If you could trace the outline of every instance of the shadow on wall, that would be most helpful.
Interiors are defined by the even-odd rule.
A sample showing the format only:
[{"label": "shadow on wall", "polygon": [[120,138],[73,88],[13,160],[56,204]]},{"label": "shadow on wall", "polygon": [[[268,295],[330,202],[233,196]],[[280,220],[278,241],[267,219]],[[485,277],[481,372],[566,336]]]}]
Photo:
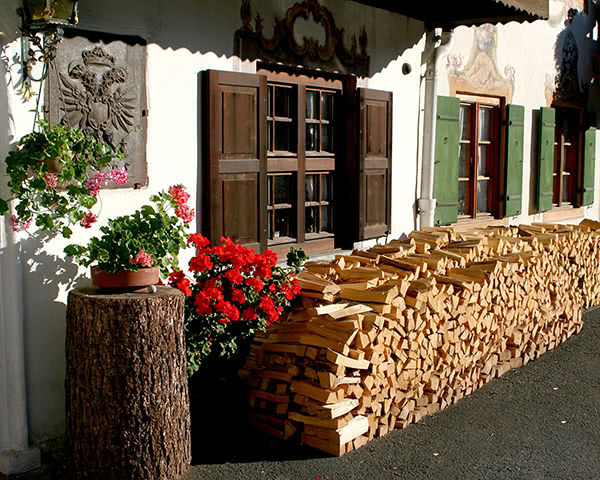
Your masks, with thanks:
[{"label": "shadow on wall", "polygon": [[[80,28],[119,34],[137,35],[165,49],[186,49],[192,52],[211,53],[228,58],[233,56],[235,31],[242,27],[241,7],[242,0],[219,2],[211,0],[199,0],[195,1],[177,0],[168,3],[139,0],[125,2],[118,0],[87,0],[80,3]],[[345,0],[321,0],[320,4],[331,11],[338,28],[344,28],[345,48],[351,48],[353,35],[359,36],[361,28],[365,25],[368,39],[367,52],[371,57],[371,75],[379,72],[405,51],[418,43],[424,32],[423,23],[406,17]],[[251,4],[253,23],[256,15],[260,13],[265,37],[271,37],[274,30],[274,18],[284,18],[288,9],[298,0],[253,0]],[[324,31],[320,25],[314,35],[324,41]],[[296,21],[296,29],[302,28],[305,22]],[[302,33],[296,32],[297,41],[302,42]]]},{"label": "shadow on wall", "polygon": [[556,75],[554,84],[553,101],[560,103],[571,103],[585,105],[588,97],[588,90],[594,78],[597,67],[595,66],[599,48],[598,40],[593,37],[599,11],[590,0],[590,7],[588,14],[574,9],[569,10],[568,17],[564,23],[564,28],[558,35],[554,47],[554,57],[556,68]]},{"label": "shadow on wall", "polygon": [[78,266],[68,258],[64,259],[56,255],[49,254],[46,250],[49,239],[37,234],[20,241],[22,265],[24,314],[25,354],[27,360],[28,394],[30,423],[34,425],[44,424],[48,426],[40,439],[35,429],[30,432],[31,440],[47,450],[54,450],[62,445],[53,443],[62,437],[64,426],[64,404],[65,326],[66,306],[64,302],[57,300],[62,293],[90,282],[85,276],[78,276]]}]

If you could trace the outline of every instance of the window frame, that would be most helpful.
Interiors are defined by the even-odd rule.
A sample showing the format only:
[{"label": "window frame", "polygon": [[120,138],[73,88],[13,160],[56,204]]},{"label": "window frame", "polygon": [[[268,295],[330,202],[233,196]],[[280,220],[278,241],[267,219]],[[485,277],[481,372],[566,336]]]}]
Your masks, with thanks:
[{"label": "window frame", "polygon": [[[580,194],[580,187],[582,182],[583,160],[582,148],[584,131],[583,127],[584,113],[583,108],[575,106],[553,105],[556,117],[555,124],[555,132],[553,178],[553,189],[552,210],[569,209],[575,208],[581,203]],[[571,142],[566,143],[563,127],[559,121],[559,117],[565,122],[574,122],[574,132]],[[566,199],[564,199],[564,180],[566,176],[570,177]],[[565,148],[569,149],[568,154]]]},{"label": "window frame", "polygon": [[[291,245],[299,246],[309,251],[329,250],[334,248],[336,228],[333,222],[334,198],[328,203],[330,215],[330,231],[306,233],[306,220],[305,177],[314,174],[330,174],[332,189],[335,181],[337,150],[341,147],[334,142],[332,152],[322,151],[307,151],[306,146],[306,133],[307,125],[313,123],[319,124],[319,147],[322,148],[321,139],[322,124],[332,125],[332,130],[336,131],[336,118],[341,118],[340,113],[333,113],[333,121],[322,120],[321,100],[323,93],[334,95],[332,106],[334,110],[339,109],[341,102],[337,100],[344,92],[343,75],[334,75],[323,72],[310,72],[296,73],[270,64],[258,63],[256,73],[267,76],[267,89],[280,87],[293,89],[289,105],[296,105],[289,111],[296,115],[291,120],[295,134],[289,136],[296,145],[288,151],[267,150],[267,176],[270,182],[270,177],[276,175],[292,175],[295,180],[295,197],[291,207],[296,213],[292,217],[296,223],[291,230],[295,232],[295,237],[273,238],[267,226],[267,246],[278,254],[284,254]],[[319,91],[319,118],[315,120],[309,119],[306,110],[306,91]],[[267,205],[267,214],[273,222],[274,209]],[[274,124],[280,119],[271,114],[266,121],[272,120]],[[321,226],[321,215],[319,214],[319,231]],[[275,96],[273,92],[273,110]],[[337,131],[332,135],[337,138]],[[322,207],[319,203],[319,213]]]},{"label": "window frame", "polygon": [[[459,183],[466,183],[466,204],[465,213],[458,213],[458,223],[491,220],[500,216],[501,202],[499,198],[499,193],[502,180],[502,166],[500,150],[504,133],[501,124],[506,101],[505,97],[457,92],[456,97],[460,99],[461,110],[463,105],[468,105],[468,120],[469,138],[463,140],[460,130],[463,126],[459,124],[459,145],[470,145],[464,159],[469,162],[467,166],[467,176],[460,176],[460,163],[459,164]],[[479,135],[480,126],[479,119],[479,113],[482,108],[490,110],[489,140],[480,140]],[[478,212],[478,185],[482,180],[488,183],[487,201],[488,212]],[[486,175],[479,175],[479,145],[487,145],[486,168]],[[459,150],[459,163],[461,158]]]}]

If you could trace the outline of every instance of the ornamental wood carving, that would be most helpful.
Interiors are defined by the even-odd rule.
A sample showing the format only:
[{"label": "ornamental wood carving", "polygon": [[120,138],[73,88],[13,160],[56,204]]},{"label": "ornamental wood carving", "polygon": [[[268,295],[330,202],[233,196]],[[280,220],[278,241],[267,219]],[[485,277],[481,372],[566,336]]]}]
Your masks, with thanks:
[{"label": "ornamental wood carving", "polygon": [[114,147],[120,147],[126,154],[125,163],[129,176],[129,182],[123,187],[139,187],[147,183],[146,146],[147,113],[145,88],[146,66],[145,42],[137,37],[119,36],[68,29],[51,66],[45,104],[46,115],[52,124],[63,123],[80,128],[88,135],[94,136]]},{"label": "ornamental wood carving", "polygon": [[[252,12],[250,0],[243,0],[240,11],[243,26],[235,32],[234,43],[234,54],[245,60],[254,60],[259,59],[332,71],[355,74],[361,76],[369,76],[370,57],[366,54],[367,44],[367,34],[363,25],[357,41],[356,35],[352,36],[349,50],[344,43],[344,29],[337,27],[332,13],[316,0],[306,0],[296,3],[288,9],[284,18],[275,18],[274,34],[269,38],[265,36],[262,16],[257,12],[252,27]],[[297,43],[294,34],[296,20],[300,18],[308,21],[312,18],[318,24],[323,27],[325,34],[325,44],[321,45],[316,39],[304,37],[302,45]]]}]

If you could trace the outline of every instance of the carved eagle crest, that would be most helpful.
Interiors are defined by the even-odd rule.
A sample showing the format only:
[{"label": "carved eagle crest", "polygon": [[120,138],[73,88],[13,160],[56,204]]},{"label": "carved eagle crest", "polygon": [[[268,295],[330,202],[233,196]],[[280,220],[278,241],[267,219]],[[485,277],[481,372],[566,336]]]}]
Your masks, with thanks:
[{"label": "carved eagle crest", "polygon": [[[59,71],[58,75],[60,80],[59,90],[63,101],[64,116],[61,121],[80,128],[88,135],[93,135],[109,144],[114,148],[120,147],[126,151],[125,138],[134,128],[134,115],[136,98],[132,91],[134,87],[126,85],[127,73],[124,68],[116,66],[115,58],[106,53],[101,47],[97,46],[90,50],[83,50],[81,54],[82,60],[71,62],[68,68],[68,77]],[[123,131],[124,135],[118,133]]]}]

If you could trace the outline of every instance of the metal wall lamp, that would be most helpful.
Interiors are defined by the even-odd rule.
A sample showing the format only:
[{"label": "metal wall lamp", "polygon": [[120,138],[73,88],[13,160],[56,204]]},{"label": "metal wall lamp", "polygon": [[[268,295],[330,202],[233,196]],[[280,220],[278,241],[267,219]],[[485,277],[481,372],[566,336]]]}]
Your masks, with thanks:
[{"label": "metal wall lamp", "polygon": [[[21,30],[22,36],[22,57],[24,84],[32,81],[42,81],[48,74],[48,64],[55,58],[58,45],[62,39],[64,32],[63,27],[76,25],[78,21],[78,0],[22,0],[22,7],[17,10],[22,20]],[[44,62],[44,67],[40,76],[36,78],[31,73],[34,65],[39,62]]]}]

